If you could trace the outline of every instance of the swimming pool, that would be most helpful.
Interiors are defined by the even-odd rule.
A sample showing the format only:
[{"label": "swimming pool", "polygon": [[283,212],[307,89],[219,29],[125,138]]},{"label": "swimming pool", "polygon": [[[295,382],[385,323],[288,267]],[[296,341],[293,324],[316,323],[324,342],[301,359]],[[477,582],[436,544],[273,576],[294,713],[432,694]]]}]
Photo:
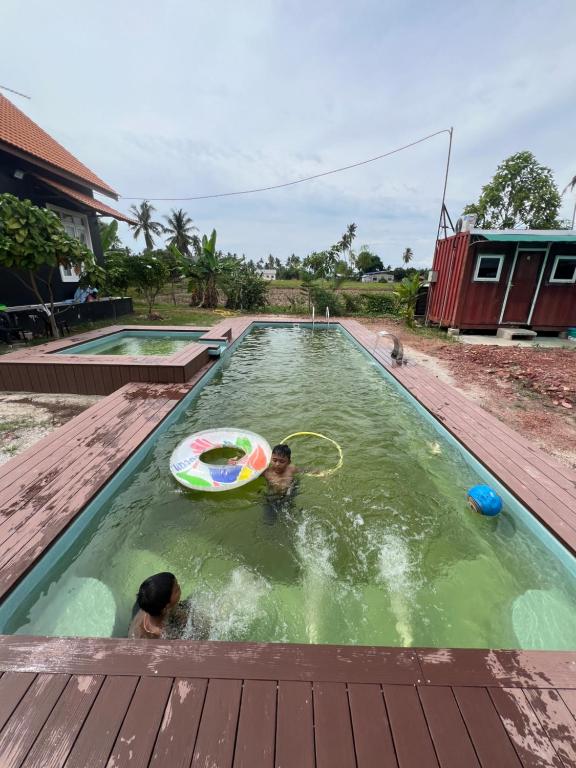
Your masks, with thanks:
[{"label": "swimming pool", "polygon": [[[172,419],[154,435],[128,472],[117,476],[0,608],[0,630],[33,634],[125,634],[136,589],[145,576],[164,569],[175,572],[199,613],[208,618],[211,639],[456,647],[576,648],[574,605],[576,585],[574,559],[502,488],[507,510],[498,520],[472,514],[465,502],[466,489],[488,475],[467,453],[342,332],[291,327],[254,328],[207,380],[180,405]],[[224,494],[202,494],[184,490],[174,482],[167,468],[171,449],[190,432],[219,426],[252,428],[274,443],[293,431],[312,430],[333,436],[344,448],[345,464],[339,474],[325,480],[304,476],[294,500],[275,506],[268,501],[263,480]],[[323,468],[335,460],[331,448],[322,443],[294,443],[294,463]]]},{"label": "swimming pool", "polygon": [[169,356],[179,351],[192,342],[203,342],[199,339],[207,332],[205,330],[193,331],[161,331],[125,330],[110,334],[104,337],[65,348],[54,353],[64,355],[117,355],[144,356],[148,355]]}]

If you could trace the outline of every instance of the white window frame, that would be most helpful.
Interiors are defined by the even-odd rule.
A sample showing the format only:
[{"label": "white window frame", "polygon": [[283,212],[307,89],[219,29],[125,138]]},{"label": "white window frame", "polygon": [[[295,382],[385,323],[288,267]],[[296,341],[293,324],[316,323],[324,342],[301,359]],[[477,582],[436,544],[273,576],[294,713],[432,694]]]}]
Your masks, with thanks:
[{"label": "white window frame", "polygon": [[[505,254],[500,254],[480,253],[482,254],[477,254],[476,263],[473,280],[475,282],[499,282],[502,270]],[[482,258],[500,259],[499,260],[496,277],[492,278],[480,277],[478,276]]]},{"label": "white window frame", "polygon": [[553,276],[560,261],[565,260],[576,260],[576,255],[559,254],[555,256],[552,268],[548,282],[551,284],[572,284],[576,283],[576,265],[571,279],[554,279]]},{"label": "white window frame", "polygon": [[[85,245],[93,252],[92,244],[88,219],[86,215],[77,211],[74,211],[49,204],[47,204],[47,208],[58,214],[60,218],[64,215],[76,216],[82,220],[84,229],[86,236],[86,241]],[[80,274],[75,274],[72,267],[72,274],[67,274],[65,266],[60,265],[59,269],[62,282],[67,283],[78,283],[80,279]]]}]

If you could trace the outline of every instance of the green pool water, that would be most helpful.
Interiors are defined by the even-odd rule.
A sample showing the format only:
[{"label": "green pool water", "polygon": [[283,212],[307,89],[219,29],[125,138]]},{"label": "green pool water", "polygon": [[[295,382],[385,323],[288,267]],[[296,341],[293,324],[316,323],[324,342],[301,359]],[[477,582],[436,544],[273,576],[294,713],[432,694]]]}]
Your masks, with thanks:
[{"label": "green pool water", "polygon": [[[576,582],[567,557],[564,564],[522,520],[522,514],[509,504],[496,520],[473,513],[465,502],[466,489],[483,480],[456,449],[342,332],[296,328],[253,329],[176,421],[155,440],[149,453],[65,555],[0,626],[1,631],[33,634],[126,635],[137,587],[145,577],[162,570],[174,571],[212,639],[452,647],[576,648]],[[293,431],[315,431],[331,436],[343,446],[344,468],[328,479],[302,477],[295,496],[272,509],[262,479],[230,493],[203,493],[185,490],[174,481],[167,467],[173,447],[192,432],[222,426],[243,427],[264,435],[272,445]],[[294,463],[320,468],[328,467],[338,459],[330,444],[304,439],[292,443]],[[196,636],[191,623],[186,636]]]},{"label": "green pool water", "polygon": [[56,354],[72,354],[149,356],[147,355],[166,356],[174,354],[199,338],[205,332],[177,332],[169,333],[149,331],[114,333],[107,337],[82,344],[62,350]]}]

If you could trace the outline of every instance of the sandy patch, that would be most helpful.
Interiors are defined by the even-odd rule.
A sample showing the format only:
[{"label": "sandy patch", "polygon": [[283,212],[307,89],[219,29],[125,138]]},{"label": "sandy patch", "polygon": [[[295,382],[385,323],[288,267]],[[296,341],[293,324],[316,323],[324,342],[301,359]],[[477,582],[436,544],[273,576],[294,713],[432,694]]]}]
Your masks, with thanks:
[{"label": "sandy patch", "polygon": [[83,411],[101,398],[96,396],[28,393],[4,393],[0,394],[0,464],[6,463],[9,459],[25,450],[49,433]]}]

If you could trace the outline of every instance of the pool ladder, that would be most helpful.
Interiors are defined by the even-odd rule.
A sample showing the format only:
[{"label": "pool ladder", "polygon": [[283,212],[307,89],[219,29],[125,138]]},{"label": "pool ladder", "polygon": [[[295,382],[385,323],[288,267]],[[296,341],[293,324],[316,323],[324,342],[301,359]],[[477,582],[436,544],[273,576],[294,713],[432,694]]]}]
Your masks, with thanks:
[{"label": "pool ladder", "polygon": [[402,343],[396,335],[387,331],[381,331],[377,333],[376,342],[374,346],[374,352],[378,345],[380,338],[385,337],[390,337],[393,341],[393,349],[390,356],[400,365],[407,362],[404,358],[404,352]]}]

